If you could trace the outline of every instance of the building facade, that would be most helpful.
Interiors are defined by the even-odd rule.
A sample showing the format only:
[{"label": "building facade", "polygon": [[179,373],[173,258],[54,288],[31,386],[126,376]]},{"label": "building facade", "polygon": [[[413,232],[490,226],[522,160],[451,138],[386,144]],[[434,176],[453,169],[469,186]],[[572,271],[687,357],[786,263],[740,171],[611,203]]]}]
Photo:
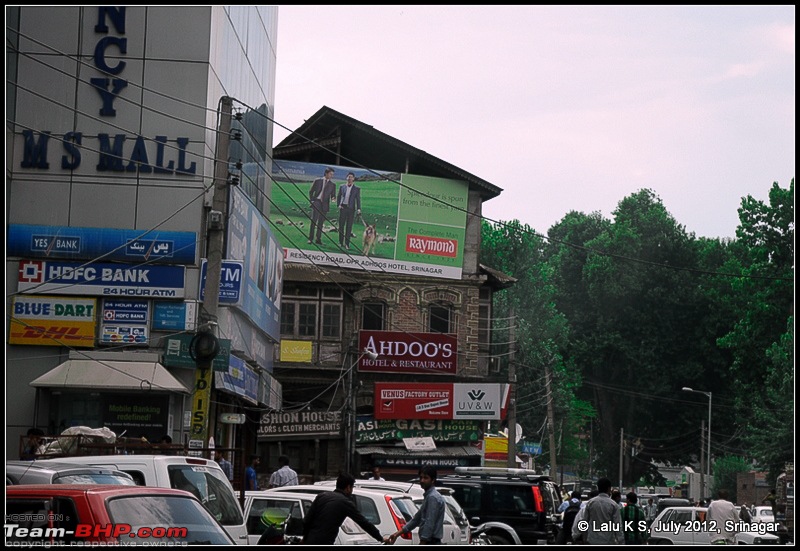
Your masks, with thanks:
[{"label": "building facade", "polygon": [[[166,433],[176,442],[188,442],[254,449],[259,407],[280,407],[280,389],[272,376],[273,349],[279,338],[280,246],[267,226],[274,90],[277,7],[253,6],[168,7],[164,6],[81,7],[7,6],[6,309],[7,457],[16,457],[21,437],[32,426],[54,435],[69,426],[109,426],[119,434],[156,440]],[[230,170],[229,213],[223,213],[226,242],[216,334],[224,343],[213,372],[200,376],[187,353],[202,307],[201,289],[209,223],[213,196],[221,100],[225,96],[234,98],[230,154]],[[244,413],[250,422],[243,425],[218,423],[221,413]]]},{"label": "building facade", "polygon": [[[283,409],[263,413],[258,442],[266,448],[270,468],[277,466],[278,455],[288,455],[294,468],[308,480],[333,477],[342,469],[358,474],[378,465],[386,476],[408,479],[425,463],[437,465],[443,473],[461,465],[481,465],[480,445],[486,420],[503,415],[508,386],[499,383],[499,366],[492,358],[491,341],[492,293],[513,283],[513,279],[479,263],[482,203],[502,192],[496,186],[326,106],[275,148],[270,220],[286,251],[281,314],[281,346],[276,349],[274,372],[284,391]],[[334,195],[324,218],[320,242],[309,228],[319,188],[315,181],[333,168]],[[472,390],[498,409],[494,417],[452,411],[465,400],[457,400],[458,392]],[[350,198],[358,196],[349,237],[345,230],[347,183],[350,173],[358,190],[349,192]],[[411,396],[412,392],[422,401],[414,405],[401,399],[383,400],[379,396]]]}]

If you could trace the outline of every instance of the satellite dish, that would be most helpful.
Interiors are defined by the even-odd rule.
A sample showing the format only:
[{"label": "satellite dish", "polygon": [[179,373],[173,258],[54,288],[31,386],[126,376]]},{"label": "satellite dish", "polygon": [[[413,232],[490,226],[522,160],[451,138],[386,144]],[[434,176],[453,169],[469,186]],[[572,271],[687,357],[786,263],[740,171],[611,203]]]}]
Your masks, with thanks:
[{"label": "satellite dish", "polygon": [[522,434],[523,430],[520,424],[517,423],[515,427],[515,443],[519,443],[519,442],[522,438]]}]

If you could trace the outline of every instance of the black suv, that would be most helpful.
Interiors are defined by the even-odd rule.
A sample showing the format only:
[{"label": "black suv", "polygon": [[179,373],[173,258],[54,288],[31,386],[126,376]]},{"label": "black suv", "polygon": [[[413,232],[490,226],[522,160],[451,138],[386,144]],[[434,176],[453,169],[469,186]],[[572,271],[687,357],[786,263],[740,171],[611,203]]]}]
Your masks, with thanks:
[{"label": "black suv", "polygon": [[473,527],[483,525],[493,544],[523,544],[554,543],[556,532],[555,517],[557,508],[561,501],[557,485],[547,476],[536,474],[533,470],[477,467],[457,467],[455,474],[438,478],[437,485],[453,488],[455,499],[460,503]]}]

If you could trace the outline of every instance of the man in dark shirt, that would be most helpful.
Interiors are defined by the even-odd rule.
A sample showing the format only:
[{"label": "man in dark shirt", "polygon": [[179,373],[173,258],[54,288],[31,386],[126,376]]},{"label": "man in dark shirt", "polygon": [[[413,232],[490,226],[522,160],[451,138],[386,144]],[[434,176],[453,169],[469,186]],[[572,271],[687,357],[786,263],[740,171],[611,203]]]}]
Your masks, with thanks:
[{"label": "man in dark shirt", "polygon": [[312,545],[330,545],[334,544],[339,529],[345,518],[349,517],[374,538],[380,542],[388,542],[388,537],[384,538],[376,526],[369,522],[357,508],[356,503],[352,496],[355,479],[352,475],[344,473],[338,476],[335,490],[323,492],[317,496],[304,519],[304,535],[303,544]]}]

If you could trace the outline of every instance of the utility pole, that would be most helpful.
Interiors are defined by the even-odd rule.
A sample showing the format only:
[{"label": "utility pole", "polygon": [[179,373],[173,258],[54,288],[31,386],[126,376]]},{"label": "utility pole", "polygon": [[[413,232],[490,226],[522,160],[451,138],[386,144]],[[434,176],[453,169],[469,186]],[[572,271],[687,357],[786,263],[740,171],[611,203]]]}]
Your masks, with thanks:
[{"label": "utility pole", "polygon": [[[706,495],[710,495],[706,493],[705,461],[708,459],[705,456],[705,448],[704,443],[702,437],[701,438],[700,463],[700,471],[701,485],[700,483],[701,492],[700,499],[705,499]],[[705,434],[705,420],[701,420],[701,436]]]},{"label": "utility pole", "polygon": [[624,449],[624,428],[620,428],[620,448],[619,471],[619,485],[618,487],[621,493],[622,492],[623,474]]},{"label": "utility pole", "polygon": [[550,476],[555,479],[557,472],[556,447],[555,440],[554,420],[553,399],[551,384],[551,375],[550,364],[549,362],[545,364],[545,378],[547,401],[547,420],[549,437],[550,457]]},{"label": "utility pole", "polygon": [[[207,268],[202,307],[200,313],[200,330],[197,335],[205,335],[204,339],[198,339],[197,348],[210,348],[216,339],[221,271],[223,245],[228,206],[228,162],[230,139],[232,101],[231,97],[223,96],[220,101],[220,123],[217,135],[217,144],[215,156],[212,209],[207,220]],[[196,362],[197,366],[193,399],[192,423],[190,438],[194,447],[206,448],[208,441],[210,423],[209,414],[214,354],[197,354]],[[216,346],[218,351],[218,340]]]},{"label": "utility pole", "polygon": [[507,418],[507,468],[516,468],[516,405],[515,396],[516,378],[514,356],[516,346],[515,339],[515,326],[514,309],[511,307],[510,314],[512,322],[509,335],[510,346],[509,365],[508,373],[510,386],[509,391],[509,406]]}]

